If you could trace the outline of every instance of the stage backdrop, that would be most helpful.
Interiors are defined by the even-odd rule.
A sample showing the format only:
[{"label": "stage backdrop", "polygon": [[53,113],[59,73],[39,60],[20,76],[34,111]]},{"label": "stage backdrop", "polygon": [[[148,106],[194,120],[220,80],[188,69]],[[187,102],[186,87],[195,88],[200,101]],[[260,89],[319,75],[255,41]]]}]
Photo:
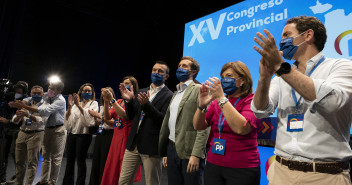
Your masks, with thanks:
[{"label": "stage backdrop", "polygon": [[[253,39],[257,31],[264,34],[262,30],[267,29],[273,34],[278,46],[281,39],[281,34],[285,24],[286,20],[292,17],[303,15],[314,16],[321,20],[326,26],[328,38],[323,52],[327,57],[352,59],[352,0],[307,0],[261,0],[259,1],[247,0],[203,17],[188,23],[185,26],[184,46],[183,55],[194,57],[200,64],[200,71],[197,80],[202,83],[206,81],[209,77],[220,77],[220,70],[225,63],[232,61],[242,61],[249,67],[253,80],[254,91],[256,89],[259,76],[259,65],[260,55],[252,48],[256,44]],[[263,125],[265,131],[272,131],[268,125]],[[293,61],[287,61],[292,64]]]}]

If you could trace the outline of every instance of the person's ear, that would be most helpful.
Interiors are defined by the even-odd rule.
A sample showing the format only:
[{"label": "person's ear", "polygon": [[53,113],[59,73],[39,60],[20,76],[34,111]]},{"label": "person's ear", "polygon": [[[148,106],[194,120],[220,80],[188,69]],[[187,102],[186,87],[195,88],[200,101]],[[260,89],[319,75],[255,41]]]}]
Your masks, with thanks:
[{"label": "person's ear", "polygon": [[164,78],[165,78],[166,81],[169,77],[169,74],[166,74]]},{"label": "person's ear", "polygon": [[314,30],[310,29],[306,31],[306,35],[305,38],[306,42],[310,43],[308,44],[313,44],[314,42]]}]

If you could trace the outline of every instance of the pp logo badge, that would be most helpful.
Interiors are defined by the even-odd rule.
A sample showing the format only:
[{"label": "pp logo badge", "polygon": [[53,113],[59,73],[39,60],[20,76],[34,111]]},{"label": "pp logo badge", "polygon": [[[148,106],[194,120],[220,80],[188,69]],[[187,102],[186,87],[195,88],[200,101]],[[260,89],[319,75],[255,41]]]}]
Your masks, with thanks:
[{"label": "pp logo badge", "polygon": [[213,144],[212,151],[214,154],[224,155],[225,151],[225,147],[226,141],[227,140],[221,139],[214,138],[213,140]]}]

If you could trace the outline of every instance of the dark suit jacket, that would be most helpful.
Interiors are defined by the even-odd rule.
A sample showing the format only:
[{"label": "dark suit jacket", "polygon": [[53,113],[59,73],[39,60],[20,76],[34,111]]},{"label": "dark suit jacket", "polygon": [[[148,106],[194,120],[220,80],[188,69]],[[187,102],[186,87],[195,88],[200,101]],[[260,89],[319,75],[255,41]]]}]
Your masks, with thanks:
[{"label": "dark suit jacket", "polygon": [[[141,106],[136,98],[126,103],[126,112],[129,119],[133,118],[133,122],[132,127],[127,140],[126,149],[132,151],[134,148],[134,144],[136,144],[139,153],[149,155],[158,155],[159,132],[167,109],[173,95],[172,91],[169,90],[167,86],[165,86],[158,92],[152,102],[148,102],[143,106]],[[142,110],[144,111],[145,115],[140,126],[137,135],[137,131],[141,115]],[[147,92],[149,89],[149,87],[140,90],[139,92]]]}]

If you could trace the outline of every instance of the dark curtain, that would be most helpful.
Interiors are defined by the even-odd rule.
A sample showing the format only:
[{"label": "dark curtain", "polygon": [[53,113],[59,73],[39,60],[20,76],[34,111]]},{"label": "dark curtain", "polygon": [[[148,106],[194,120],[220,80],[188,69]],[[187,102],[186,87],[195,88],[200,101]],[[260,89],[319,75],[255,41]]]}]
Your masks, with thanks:
[{"label": "dark curtain", "polygon": [[24,12],[25,4],[25,0],[1,0],[0,3],[0,78],[11,78],[12,66],[15,61],[16,55],[16,51],[18,48],[21,28]]}]

